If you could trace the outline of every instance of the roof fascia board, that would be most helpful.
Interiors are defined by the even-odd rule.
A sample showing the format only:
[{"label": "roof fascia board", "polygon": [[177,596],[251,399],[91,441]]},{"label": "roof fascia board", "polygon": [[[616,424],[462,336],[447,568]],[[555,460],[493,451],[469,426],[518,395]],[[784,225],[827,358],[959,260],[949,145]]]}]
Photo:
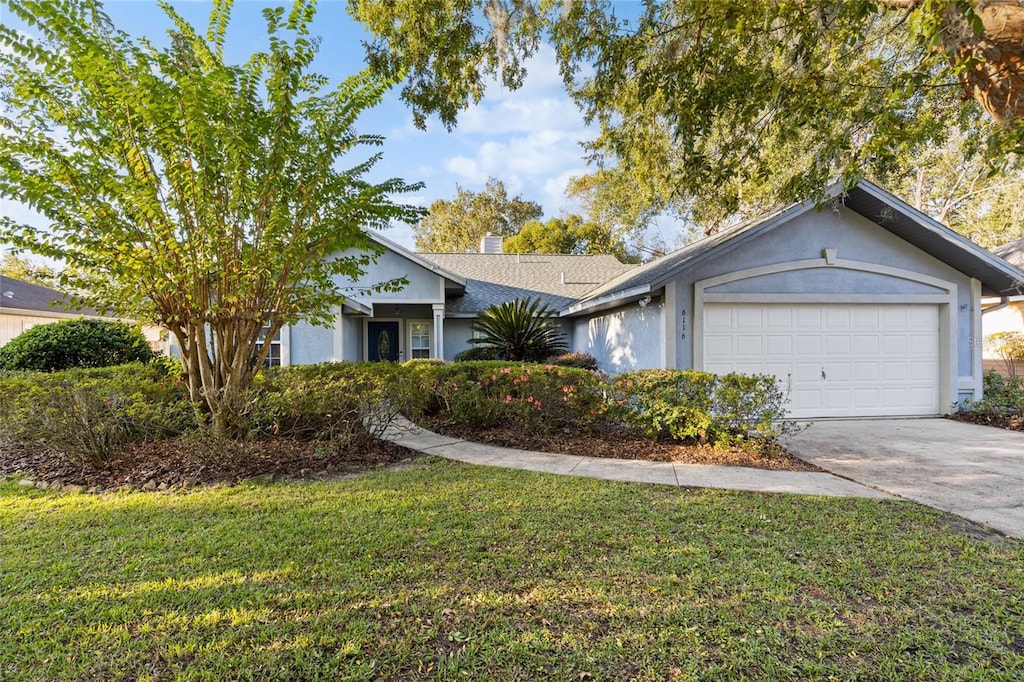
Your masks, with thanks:
[{"label": "roof fascia board", "polygon": [[[943,238],[946,242],[975,257],[1000,271],[1005,275],[1013,279],[1020,280],[1022,273],[1007,262],[959,234],[888,192],[868,181],[863,180],[849,191],[861,190],[873,198],[891,206],[918,224]],[[863,216],[874,222],[878,222],[873,217]]]},{"label": "roof fascia board", "polygon": [[568,317],[590,312],[616,307],[625,303],[631,298],[639,298],[650,293],[654,290],[650,284],[636,286],[597,298],[573,304],[559,312],[559,317]]}]

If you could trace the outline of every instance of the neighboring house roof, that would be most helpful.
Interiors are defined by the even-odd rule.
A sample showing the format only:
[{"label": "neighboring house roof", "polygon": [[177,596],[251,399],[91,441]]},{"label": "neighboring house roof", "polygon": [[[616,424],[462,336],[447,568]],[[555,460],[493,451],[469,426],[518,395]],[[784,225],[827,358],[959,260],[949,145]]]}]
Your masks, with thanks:
[{"label": "neighboring house roof", "polygon": [[519,254],[452,253],[421,253],[420,256],[465,279],[466,287],[464,296],[447,299],[446,316],[474,316],[489,306],[529,296],[536,297],[555,310],[561,310],[603,283],[637,267],[622,263],[613,256],[606,255]]},{"label": "neighboring house roof", "polygon": [[[872,221],[952,267],[980,281],[987,293],[1012,294],[1021,284],[1023,273],[957,233],[920,212],[891,194],[867,181],[863,181],[844,193],[838,184],[829,189],[829,193],[848,208]],[[614,307],[657,291],[685,270],[706,260],[713,255],[717,256],[804,213],[815,209],[816,202],[807,200],[752,219],[703,239],[621,275],[586,294],[582,300],[561,310],[563,315],[572,315]]]},{"label": "neighboring house roof", "polygon": [[992,252],[1017,267],[1024,268],[1024,238],[1020,238],[993,249]]},{"label": "neighboring house roof", "polygon": [[3,275],[0,279],[0,312],[6,314],[46,313],[52,315],[102,317],[100,313],[90,308],[74,307],[66,294],[46,287],[14,279]]}]

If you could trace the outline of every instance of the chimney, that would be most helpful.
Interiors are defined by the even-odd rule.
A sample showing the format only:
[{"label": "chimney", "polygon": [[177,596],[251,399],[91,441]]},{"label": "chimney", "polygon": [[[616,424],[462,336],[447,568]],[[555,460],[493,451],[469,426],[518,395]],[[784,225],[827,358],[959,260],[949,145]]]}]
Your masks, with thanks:
[{"label": "chimney", "polygon": [[499,235],[495,235],[491,233],[488,233],[481,238],[480,247],[480,253],[486,253],[499,254],[503,252],[503,237]]}]

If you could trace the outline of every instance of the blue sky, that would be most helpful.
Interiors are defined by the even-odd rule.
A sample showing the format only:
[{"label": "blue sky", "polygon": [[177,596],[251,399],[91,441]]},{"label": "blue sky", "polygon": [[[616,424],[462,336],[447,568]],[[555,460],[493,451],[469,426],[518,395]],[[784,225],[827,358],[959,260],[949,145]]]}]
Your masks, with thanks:
[{"label": "blue sky", "polygon": [[[489,88],[484,101],[461,114],[458,127],[450,132],[434,121],[425,132],[415,129],[409,111],[399,99],[397,88],[391,91],[380,106],[364,113],[359,125],[363,132],[386,135],[383,158],[374,171],[373,180],[396,176],[408,181],[422,181],[426,185],[420,192],[405,197],[406,202],[426,206],[436,199],[454,197],[457,184],[469,190],[481,190],[489,176],[503,180],[510,193],[542,204],[547,218],[578,210],[563,194],[568,179],[587,170],[580,143],[594,134],[584,124],[582,115],[565,94],[552,49],[544,45],[529,65],[529,78],[522,89],[510,92],[496,86]],[[363,69],[364,50],[361,42],[366,36],[362,26],[348,18],[345,1],[321,1],[312,33],[324,39],[315,69],[335,81]],[[241,61],[263,46],[266,34],[261,10],[269,6],[290,5],[288,1],[237,0],[228,33],[227,54],[230,61]],[[127,32],[159,42],[164,36],[168,20],[152,0],[121,0],[104,4],[114,24]],[[211,7],[210,3],[176,1],[175,8],[196,26],[205,29]],[[394,226],[386,235],[411,249],[413,241],[409,226]],[[0,209],[13,216],[25,213],[23,209],[6,201]]]}]

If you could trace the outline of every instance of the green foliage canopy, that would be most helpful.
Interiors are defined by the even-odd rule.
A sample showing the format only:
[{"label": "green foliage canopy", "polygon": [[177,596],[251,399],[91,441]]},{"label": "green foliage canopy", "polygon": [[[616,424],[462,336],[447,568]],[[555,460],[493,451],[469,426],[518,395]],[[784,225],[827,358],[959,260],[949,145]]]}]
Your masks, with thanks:
[{"label": "green foliage canopy", "polygon": [[374,36],[367,49],[372,69],[383,75],[409,73],[401,94],[422,126],[430,113],[451,127],[461,110],[482,97],[489,78],[513,89],[523,82],[525,61],[544,39],[554,45],[567,89],[600,133],[588,146],[602,176],[582,189],[598,190],[598,204],[636,226],[662,210],[712,225],[743,208],[753,212],[771,204],[817,195],[838,175],[851,183],[866,174],[885,174],[916,150],[942,141],[951,129],[974,129],[981,156],[996,164],[1024,148],[1021,120],[1024,108],[1024,10],[1018,0],[825,0],[721,2],[682,0],[643,3],[627,21],[608,0],[460,0],[398,0],[389,3],[349,0],[349,10]]},{"label": "green foliage canopy", "polygon": [[442,199],[432,203],[427,213],[413,229],[417,250],[424,252],[456,252],[477,251],[482,238],[489,233],[504,236],[512,236],[519,232],[527,221],[539,218],[544,210],[538,203],[525,200],[520,196],[510,197],[502,181],[489,178],[483,191],[475,192],[457,186],[456,197],[451,200]]},{"label": "green foliage canopy", "polygon": [[393,202],[391,196],[419,188],[394,178],[375,185],[362,179],[378,158],[374,152],[342,170],[340,158],[382,139],[356,130],[357,115],[378,103],[391,81],[362,72],[331,88],[324,77],[309,71],[320,42],[308,33],[316,8],[313,0],[296,0],[291,8],[264,8],[269,46],[240,65],[225,64],[223,50],[233,2],[215,0],[206,33],[198,32],[165,1],[160,4],[172,23],[166,48],[130,36],[112,25],[98,0],[68,0],[58,3],[3,0],[5,10],[29,26],[33,35],[0,25],[0,70],[5,108],[0,124],[0,196],[26,203],[50,221],[48,229],[0,218],[0,238],[31,252],[64,260],[76,273],[85,304],[126,317],[161,324],[174,334],[182,350],[192,400],[205,402],[215,432],[224,433],[239,426],[244,391],[268,349],[255,350],[262,327],[272,337],[283,325],[303,320],[326,324],[343,299],[342,290],[375,257],[364,228],[417,220],[419,211]]},{"label": "green foliage canopy", "polygon": [[563,219],[553,218],[545,223],[535,220],[525,223],[519,233],[504,240],[503,249],[505,253],[536,253],[595,255],[610,254],[624,262],[639,262],[637,254],[630,252],[624,241],[613,233],[611,229],[592,221],[587,221],[576,215],[570,215]]}]

